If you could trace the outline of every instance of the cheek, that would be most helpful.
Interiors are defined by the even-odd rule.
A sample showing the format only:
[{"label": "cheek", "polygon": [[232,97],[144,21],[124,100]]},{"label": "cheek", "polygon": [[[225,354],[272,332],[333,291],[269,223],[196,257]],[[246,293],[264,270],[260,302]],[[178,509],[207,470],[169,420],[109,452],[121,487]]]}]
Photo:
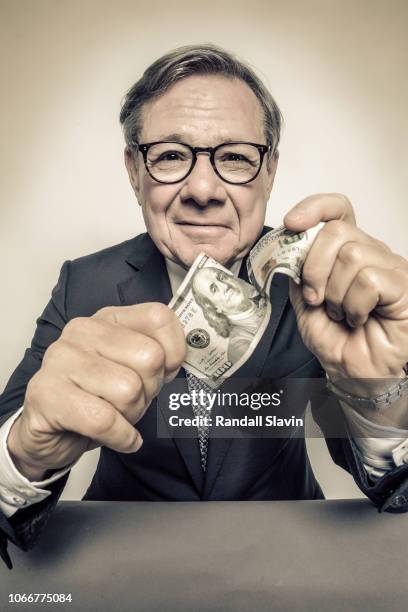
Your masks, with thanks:
[{"label": "cheek", "polygon": [[265,191],[262,184],[258,185],[235,199],[235,209],[239,218],[241,234],[244,236],[256,234],[263,225],[265,217],[267,198]]},{"label": "cheek", "polygon": [[162,185],[157,183],[153,184],[150,178],[146,177],[143,183],[143,188],[141,191],[141,202],[144,215],[147,219],[156,221],[160,223],[165,221],[165,216],[169,207],[176,196],[176,191],[173,186],[167,185]]},{"label": "cheek", "polygon": [[215,307],[220,309],[222,310],[223,309],[225,305],[225,301],[223,297],[224,296],[218,295],[216,296],[212,296],[212,301]]}]

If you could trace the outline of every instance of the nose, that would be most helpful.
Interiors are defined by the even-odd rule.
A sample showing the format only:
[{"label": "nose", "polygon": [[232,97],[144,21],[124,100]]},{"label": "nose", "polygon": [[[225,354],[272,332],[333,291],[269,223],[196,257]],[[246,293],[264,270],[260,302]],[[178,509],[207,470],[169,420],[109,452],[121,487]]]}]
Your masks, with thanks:
[{"label": "nose", "polygon": [[224,203],[227,196],[223,181],[217,176],[211,163],[209,153],[197,153],[197,160],[193,169],[187,178],[180,193],[183,202],[197,205],[203,207],[212,204],[219,205]]}]

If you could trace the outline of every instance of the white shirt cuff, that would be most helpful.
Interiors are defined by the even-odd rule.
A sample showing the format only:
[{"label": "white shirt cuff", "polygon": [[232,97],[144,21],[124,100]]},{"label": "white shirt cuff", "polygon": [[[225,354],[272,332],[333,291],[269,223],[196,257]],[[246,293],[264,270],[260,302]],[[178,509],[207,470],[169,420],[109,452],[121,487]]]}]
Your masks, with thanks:
[{"label": "white shirt cuff", "polygon": [[341,402],[343,412],[347,421],[350,434],[353,440],[366,471],[373,480],[377,480],[383,476],[389,471],[395,468],[408,463],[408,430],[391,427],[387,427],[371,422],[345,403]]},{"label": "white shirt cuff", "polygon": [[8,451],[7,442],[8,435],[12,425],[22,412],[24,407],[22,407],[7,420],[0,428],[0,509],[8,519],[19,509],[24,508],[41,501],[50,495],[52,492],[43,488],[60,478],[68,472],[76,462],[65,468],[55,473],[50,477],[41,481],[31,481],[19,472],[13,462]]}]

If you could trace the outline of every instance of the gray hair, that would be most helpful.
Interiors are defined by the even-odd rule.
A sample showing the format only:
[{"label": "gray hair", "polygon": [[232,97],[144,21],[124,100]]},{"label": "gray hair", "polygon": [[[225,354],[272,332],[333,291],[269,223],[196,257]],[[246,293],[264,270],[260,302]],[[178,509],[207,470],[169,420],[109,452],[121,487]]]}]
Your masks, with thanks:
[{"label": "gray hair", "polygon": [[219,75],[244,81],[251,89],[259,100],[263,111],[265,136],[272,153],[276,150],[280,137],[280,131],[283,120],[281,113],[275,101],[265,85],[250,67],[225,50],[215,45],[209,44],[178,47],[158,59],[146,69],[142,76],[129,90],[124,99],[120,114],[120,121],[122,125],[126,144],[130,145],[138,140],[141,129],[141,112],[143,105],[149,101],[162,95],[176,82],[191,75]]}]

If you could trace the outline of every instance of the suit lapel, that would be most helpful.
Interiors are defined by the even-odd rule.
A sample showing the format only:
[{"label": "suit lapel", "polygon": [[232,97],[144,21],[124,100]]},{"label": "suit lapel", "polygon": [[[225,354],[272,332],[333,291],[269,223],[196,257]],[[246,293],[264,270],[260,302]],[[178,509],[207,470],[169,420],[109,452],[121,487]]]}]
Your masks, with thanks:
[{"label": "suit lapel", "polygon": [[[147,302],[159,302],[168,304],[172,297],[171,287],[163,255],[159,251],[147,233],[140,237],[138,247],[126,261],[133,269],[129,277],[124,281],[118,284],[117,288],[121,305],[132,305]],[[201,495],[204,480],[204,476],[202,471],[199,447],[197,438],[172,438],[182,458],[198,492]],[[182,379],[185,386],[184,392],[188,392],[184,369],[181,370],[178,376]],[[159,409],[157,402],[153,402],[155,406]],[[167,416],[162,412],[165,421]]]},{"label": "suit lapel", "polygon": [[148,234],[143,234],[140,239],[137,245],[138,248],[128,257],[126,261],[133,269],[128,278],[117,285],[121,305],[129,305],[152,301],[166,304],[170,301],[172,294],[169,280],[163,256],[156,247]]}]

